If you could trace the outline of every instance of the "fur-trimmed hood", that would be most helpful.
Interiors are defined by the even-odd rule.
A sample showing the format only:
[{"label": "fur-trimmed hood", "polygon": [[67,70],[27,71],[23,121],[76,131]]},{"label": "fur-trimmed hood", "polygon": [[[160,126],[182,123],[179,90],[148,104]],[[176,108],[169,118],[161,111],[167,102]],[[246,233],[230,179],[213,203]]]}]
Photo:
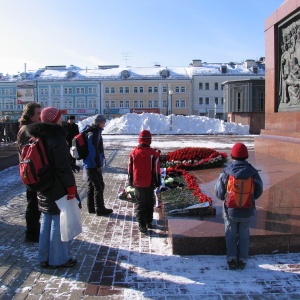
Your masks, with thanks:
[{"label": "fur-trimmed hood", "polygon": [[65,131],[63,127],[57,124],[47,123],[33,123],[28,125],[26,130],[30,136],[38,137],[43,139],[52,138],[58,136],[66,136]]}]

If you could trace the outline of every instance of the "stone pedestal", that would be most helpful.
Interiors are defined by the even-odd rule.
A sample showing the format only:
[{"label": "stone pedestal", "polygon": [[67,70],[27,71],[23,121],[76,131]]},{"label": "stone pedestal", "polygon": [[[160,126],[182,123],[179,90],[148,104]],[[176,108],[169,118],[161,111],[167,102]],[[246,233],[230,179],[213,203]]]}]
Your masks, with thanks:
[{"label": "stone pedestal", "polygon": [[[291,0],[287,0],[265,21],[266,61],[266,83],[265,124],[265,129],[261,131],[260,136],[256,137],[254,142],[255,148],[255,152],[261,153],[279,158],[288,160],[293,162],[300,163],[300,105],[297,100],[289,99],[287,100],[279,98],[281,81],[282,58],[282,52],[281,48],[283,43],[279,38],[283,33],[282,28],[289,28],[290,24],[298,26],[299,15],[300,1]],[[292,65],[292,57],[296,55],[289,52],[290,65]],[[298,51],[300,51],[300,44],[294,48],[298,47]]]}]

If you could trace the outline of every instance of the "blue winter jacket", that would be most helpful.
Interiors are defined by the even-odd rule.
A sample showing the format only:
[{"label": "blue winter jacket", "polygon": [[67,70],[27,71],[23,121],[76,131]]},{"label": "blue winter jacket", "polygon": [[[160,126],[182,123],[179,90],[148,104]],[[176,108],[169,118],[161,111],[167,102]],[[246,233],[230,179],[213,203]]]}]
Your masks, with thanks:
[{"label": "blue winter jacket", "polygon": [[[254,189],[254,200],[258,199],[262,195],[263,189],[263,184],[260,176],[257,170],[249,163],[247,161],[235,160],[224,169],[220,175],[215,185],[215,193],[217,197],[222,200],[225,200],[225,197],[227,188],[227,184],[229,175],[233,175],[235,177],[239,179],[246,179],[253,175]],[[254,215],[254,208],[228,208],[224,202],[225,213],[227,213],[229,217],[234,221],[250,221],[250,217]]]},{"label": "blue winter jacket", "polygon": [[88,169],[98,168],[103,166],[104,164],[104,158],[105,160],[104,152],[103,141],[101,133],[102,133],[103,129],[96,125],[91,125],[84,129],[86,131],[87,129],[88,147],[88,156],[84,159],[83,160],[83,166]]}]

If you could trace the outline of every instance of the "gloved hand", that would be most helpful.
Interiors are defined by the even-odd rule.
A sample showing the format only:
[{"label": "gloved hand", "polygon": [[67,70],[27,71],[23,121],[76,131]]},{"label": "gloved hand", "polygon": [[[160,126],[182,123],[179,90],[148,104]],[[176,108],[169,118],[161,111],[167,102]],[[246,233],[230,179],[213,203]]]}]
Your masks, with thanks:
[{"label": "gloved hand", "polygon": [[69,187],[67,188],[68,196],[67,195],[67,200],[70,200],[75,198],[76,192],[76,187],[75,185],[71,187]]},{"label": "gloved hand", "polygon": [[98,167],[97,170],[98,173],[102,173],[102,167]]}]

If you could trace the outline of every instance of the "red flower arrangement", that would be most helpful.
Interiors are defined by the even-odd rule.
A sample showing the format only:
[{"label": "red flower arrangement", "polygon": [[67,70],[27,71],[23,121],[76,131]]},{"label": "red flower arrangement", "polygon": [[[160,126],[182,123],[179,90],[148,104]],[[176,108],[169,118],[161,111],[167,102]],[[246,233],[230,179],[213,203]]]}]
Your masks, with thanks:
[{"label": "red flower arrangement", "polygon": [[191,190],[193,190],[193,197],[194,195],[197,199],[199,203],[209,202],[210,206],[212,205],[212,199],[205,194],[202,193],[200,188],[198,183],[197,182],[195,177],[184,170],[181,170],[177,168],[175,168],[169,167],[171,168],[167,168],[167,174],[169,174],[175,172],[178,174],[181,173],[182,176],[184,177],[187,184],[187,188]]},{"label": "red flower arrangement", "polygon": [[187,147],[178,149],[163,156],[162,164],[166,166],[167,174],[175,173],[180,174],[184,177],[187,184],[187,189],[191,190],[195,200],[199,203],[209,202],[211,212],[215,210],[212,207],[212,199],[205,194],[203,194],[197,182],[195,177],[187,172],[187,170],[208,168],[219,167],[223,166],[225,162],[227,162],[227,153],[221,153],[215,150],[210,148],[205,148]]},{"label": "red flower arrangement", "polygon": [[183,169],[187,170],[196,169],[217,167],[222,166],[227,160],[227,153],[222,153],[210,148],[185,147],[187,148],[181,148],[172,152],[169,152],[167,155],[166,167],[171,166],[176,166],[177,169]]}]

